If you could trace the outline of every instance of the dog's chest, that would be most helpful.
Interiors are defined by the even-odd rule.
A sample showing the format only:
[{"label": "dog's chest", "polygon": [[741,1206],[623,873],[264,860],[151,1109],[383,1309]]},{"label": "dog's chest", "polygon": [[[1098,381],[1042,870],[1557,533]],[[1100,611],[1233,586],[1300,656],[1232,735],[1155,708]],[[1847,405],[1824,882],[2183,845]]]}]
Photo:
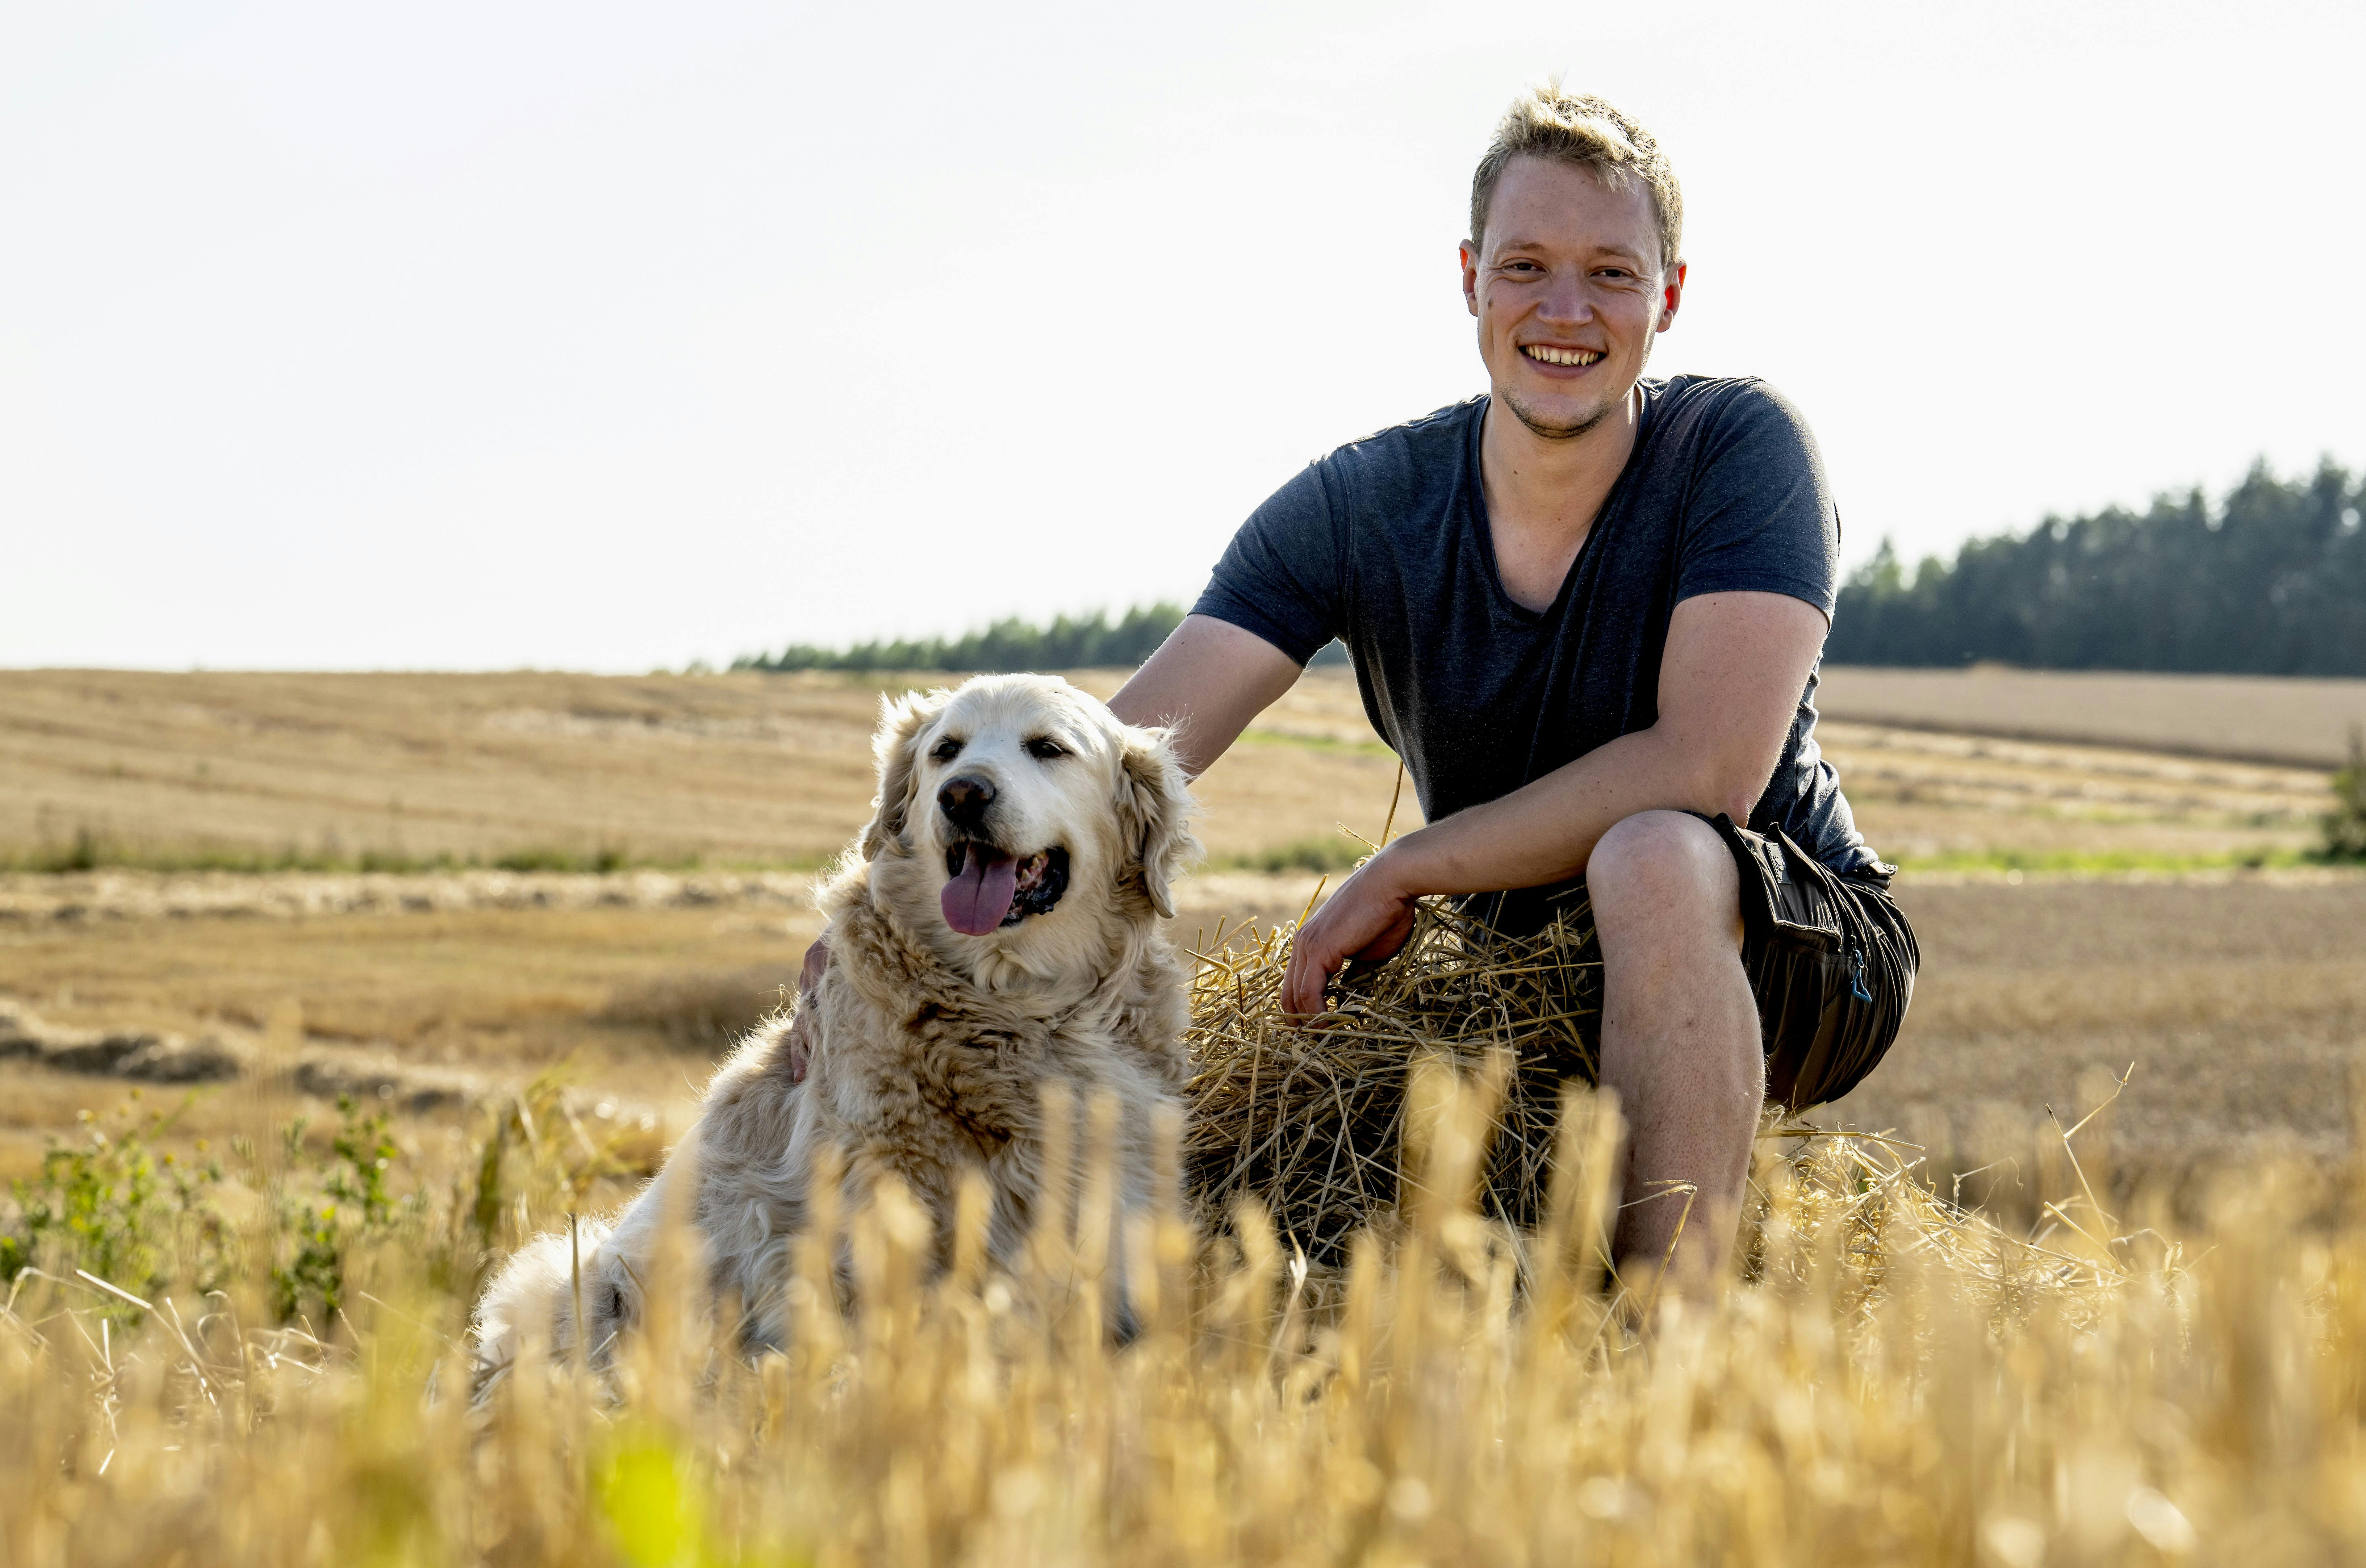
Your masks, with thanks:
[{"label": "dog's chest", "polygon": [[1075,1043],[1053,1026],[1040,1021],[986,1017],[939,1003],[921,1003],[896,1019],[873,1014],[835,1055],[839,1083],[830,1097],[845,1121],[907,1149],[928,1148],[965,1162],[990,1157],[1012,1140],[1030,1135],[1040,1122],[1043,1084],[1053,1078],[1075,1081],[1079,1076]]}]

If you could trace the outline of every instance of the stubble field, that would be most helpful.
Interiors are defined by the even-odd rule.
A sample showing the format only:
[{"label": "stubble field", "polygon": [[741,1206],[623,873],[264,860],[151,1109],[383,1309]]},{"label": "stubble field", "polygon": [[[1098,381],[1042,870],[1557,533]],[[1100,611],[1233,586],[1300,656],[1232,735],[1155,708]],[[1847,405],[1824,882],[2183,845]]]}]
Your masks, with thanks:
[{"label": "stubble field", "polygon": [[[24,865],[88,849],[92,870],[0,874],[0,1004],[55,1032],[151,1037],[251,1077],[265,1060],[315,1086],[396,1084],[450,1127],[468,1100],[562,1063],[592,1101],[677,1122],[717,1049],[781,996],[816,925],[803,886],[862,822],[870,792],[869,730],[881,694],[904,682],[839,676],[341,676],[28,672],[0,674],[0,858]],[[2324,1157],[2349,1148],[2351,1058],[2366,1027],[2366,880],[2296,863],[2327,800],[2324,769],[2199,753],[2322,754],[2322,728],[2353,696],[2341,682],[2208,682],[2210,701],[2160,702],[2158,679],[1837,671],[1828,676],[1825,739],[1870,840],[1906,867],[1898,895],[1922,935],[1927,964],[1902,1041],[1878,1075],[1830,1115],[1927,1142],[1935,1164],[1967,1168],[2013,1157],[2048,1107],[2068,1104],[2083,1074],[2136,1072],[2115,1115],[2120,1171],[2174,1173],[2279,1139]],[[1184,931],[1292,919],[1355,856],[1388,818],[1397,773],[1344,674],[1313,672],[1200,783],[1209,863],[1185,888]],[[22,1173],[76,1111],[106,1103],[140,1062],[92,1077],[30,1050],[0,1061],[0,1172]],[[1944,730],[1952,710],[1966,727],[2112,732],[2111,746]],[[2047,700],[2007,725],[1993,691],[2036,679]],[[1078,682],[1106,695],[1122,673],[1081,671]],[[2229,712],[2253,726],[2217,748]]]},{"label": "stubble field", "polygon": [[[2302,863],[2327,786],[2309,703],[2278,734],[2217,748],[2203,708],[2183,734],[2107,684],[2085,689],[2100,746],[2063,716],[2016,725],[1922,677],[1873,705],[1838,671],[1826,736],[1870,840],[1895,858],[1927,960],[1903,1039],[1868,1084],[1817,1120],[1896,1136],[1761,1138],[1740,1286],[1690,1304],[1602,1271],[1610,1122],[1577,1102],[1540,1233],[1494,1231],[1464,1208],[1486,1114],[1465,1089],[1423,1100],[1420,1201],[1342,1274],[1309,1274],[1251,1213],[1210,1247],[1171,1215],[1127,1230],[1141,1334],[1118,1348],[1094,1304],[1107,1247],[1053,1204],[1008,1273],[928,1274],[918,1216],[886,1201],[796,1254],[789,1352],[743,1361],[653,1273],[650,1319],[607,1382],[528,1358],[475,1410],[456,1334],[480,1270],[507,1246],[612,1202],[660,1157],[719,1050],[779,998],[816,926],[802,886],[864,816],[875,682],[821,677],[1,675],[0,1176],[43,1173],[44,1269],[17,1254],[0,1319],[0,1562],[1413,1562],[2119,1564],[2353,1562],[2366,1537],[2356,1454],[2366,1407],[2366,1250],[2354,1174],[2352,1065],[2366,1025],[2366,879]],[[1184,934],[1295,919],[1388,818],[1396,773],[1344,679],[1313,675],[1203,782],[1211,863],[1183,891]],[[2108,1111],[2065,1134],[2135,1065]]]}]

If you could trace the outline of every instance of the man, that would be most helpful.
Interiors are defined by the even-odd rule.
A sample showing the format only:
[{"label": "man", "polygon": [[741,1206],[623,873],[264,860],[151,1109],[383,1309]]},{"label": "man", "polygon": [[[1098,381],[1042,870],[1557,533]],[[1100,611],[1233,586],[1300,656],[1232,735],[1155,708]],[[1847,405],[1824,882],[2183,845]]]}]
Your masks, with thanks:
[{"label": "man", "polygon": [[1630,1130],[1616,1251],[1623,1269],[1713,1270],[1730,1247],[1759,1114],[1769,1089],[1796,1109],[1838,1097],[1873,1067],[1897,1034],[1920,956],[1814,736],[1816,672],[1837,589],[1838,522],[1811,438],[1795,410],[1755,380],[1642,379],[1653,338],[1674,322],[1684,289],[1680,187],[1651,137],[1605,102],[1550,89],[1515,102],[1475,173],[1461,282],[1491,384],[1489,394],[1342,447],[1286,484],[1241,528],[1192,614],[1110,704],[1129,723],[1174,725],[1187,768],[1204,772],[1334,636],[1347,643],[1371,721],[1407,763],[1428,825],[1391,843],[1346,881],[1297,935],[1284,992],[1291,1011],[1322,1011],[1324,982],[1349,959],[1384,959],[1407,939],[1417,897],[1473,895],[1498,930],[1535,928],[1583,878],[1604,954],[1601,1080],[1618,1093]]},{"label": "man", "polygon": [[1128,723],[1176,725],[1187,768],[1204,771],[1334,636],[1351,651],[1369,717],[1406,762],[1429,825],[1391,843],[1346,881],[1297,935],[1284,989],[1291,1011],[1321,1012],[1325,981],[1349,959],[1379,960],[1403,945],[1421,895],[1493,895],[1477,907],[1501,929],[1533,928],[1582,876],[1604,954],[1601,1080],[1618,1092],[1631,1132],[1616,1251],[1624,1267],[1714,1269],[1729,1247],[1767,1089],[1796,1108],[1837,1097],[1870,1069],[1895,1037],[1920,960],[1912,935],[1812,736],[1817,669],[1836,593],[1838,522],[1810,435],[1790,405],[1755,380],[1642,379],[1653,338],[1675,321],[1684,283],[1678,183],[1651,137],[1605,102],[1546,88],[1515,102],[1475,174],[1461,280],[1490,380],[1489,394],[1338,449],[1285,485],[1241,528],[1191,615],[1110,705]]}]

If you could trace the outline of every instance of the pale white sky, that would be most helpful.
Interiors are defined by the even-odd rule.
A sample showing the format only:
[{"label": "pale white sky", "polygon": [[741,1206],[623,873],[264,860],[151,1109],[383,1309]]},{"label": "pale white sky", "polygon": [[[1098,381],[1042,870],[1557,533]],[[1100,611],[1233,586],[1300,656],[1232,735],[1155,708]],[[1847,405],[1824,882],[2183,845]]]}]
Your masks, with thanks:
[{"label": "pale white sky", "polygon": [[2338,5],[1341,6],[42,5],[18,0],[0,24],[0,664],[646,669],[782,644],[959,630],[993,617],[1191,596],[1238,521],[1313,455],[1483,388],[1454,271],[1470,165],[1514,89],[1549,73],[1612,97],[1660,136],[1686,186],[1691,288],[1653,369],[1763,374],[1805,408],[1833,470],[1853,563],[1890,533],[1910,556],[2061,512],[2236,479],[2251,459],[2366,462],[2366,223],[2356,65],[2366,54],[2366,6]]}]

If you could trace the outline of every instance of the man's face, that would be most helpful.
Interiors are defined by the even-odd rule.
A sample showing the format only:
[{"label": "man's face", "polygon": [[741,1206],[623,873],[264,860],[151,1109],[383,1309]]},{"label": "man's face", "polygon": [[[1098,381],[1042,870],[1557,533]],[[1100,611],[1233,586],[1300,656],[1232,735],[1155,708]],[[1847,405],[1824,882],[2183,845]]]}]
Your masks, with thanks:
[{"label": "man's face", "polygon": [[1605,186],[1590,171],[1538,157],[1519,157],[1505,167],[1494,189],[1485,233],[1461,246],[1464,288],[1494,393],[1530,430],[1549,439],[1580,436],[1618,408],[1644,370],[1653,337],[1672,323],[1679,302],[1684,268],[1663,269],[1651,196],[1639,182],[1622,191]]}]

